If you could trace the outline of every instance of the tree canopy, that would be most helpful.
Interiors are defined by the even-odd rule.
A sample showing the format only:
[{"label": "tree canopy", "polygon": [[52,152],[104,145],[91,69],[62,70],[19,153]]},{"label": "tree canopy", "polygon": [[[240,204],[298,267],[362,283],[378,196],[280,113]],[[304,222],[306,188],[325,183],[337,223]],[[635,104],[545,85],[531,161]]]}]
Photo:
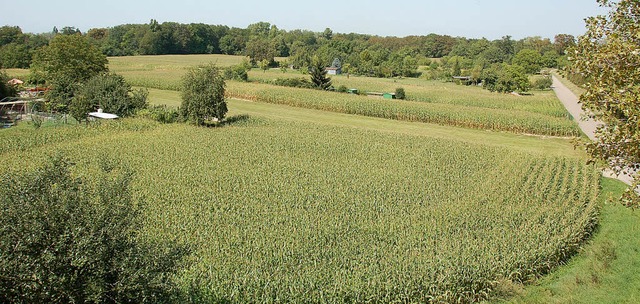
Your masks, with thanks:
[{"label": "tree canopy", "polygon": [[572,68],[584,78],[586,91],[580,98],[583,108],[591,112],[596,119],[605,123],[596,130],[596,140],[587,144],[587,151],[596,159],[603,160],[607,166],[617,173],[633,173],[635,182],[625,196],[625,203],[629,206],[640,207],[640,199],[634,190],[638,186],[640,179],[638,172],[640,168],[640,11],[640,2],[633,0],[622,0],[618,1],[598,0],[599,5],[610,9],[609,15],[587,18],[587,33],[580,37],[577,46],[570,52],[573,62]]},{"label": "tree canopy", "polygon": [[197,125],[203,125],[209,122],[219,122],[224,119],[228,110],[224,97],[225,93],[225,81],[221,70],[214,64],[196,66],[189,70],[182,79],[182,102],[181,109],[183,117],[190,122]]},{"label": "tree canopy", "polygon": [[100,108],[109,113],[115,114],[121,117],[133,115],[136,111],[147,107],[147,103],[146,99],[148,94],[147,90],[132,90],[131,86],[126,82],[123,76],[110,73],[106,73],[97,75],[82,84],[76,92],[71,103],[71,114],[76,120],[81,121],[86,119],[88,113],[98,108]]},{"label": "tree canopy", "polygon": [[141,217],[144,202],[133,197],[131,189],[132,172],[119,166],[115,161],[102,159],[89,174],[72,175],[72,161],[56,155],[50,162],[31,172],[16,172],[4,174],[0,180],[0,206],[3,218],[0,225],[0,303],[147,303],[170,302],[177,288],[169,276],[178,271],[182,258],[188,253],[188,249],[169,242],[144,242],[138,236],[143,222]]},{"label": "tree canopy", "polygon": [[41,75],[43,79],[49,83],[54,83],[59,78],[67,78],[76,82],[82,82],[98,74],[108,70],[107,65],[108,62],[106,56],[85,37],[79,34],[70,34],[68,35],[56,35],[51,41],[48,46],[41,48],[35,55],[31,67],[33,73]]}]

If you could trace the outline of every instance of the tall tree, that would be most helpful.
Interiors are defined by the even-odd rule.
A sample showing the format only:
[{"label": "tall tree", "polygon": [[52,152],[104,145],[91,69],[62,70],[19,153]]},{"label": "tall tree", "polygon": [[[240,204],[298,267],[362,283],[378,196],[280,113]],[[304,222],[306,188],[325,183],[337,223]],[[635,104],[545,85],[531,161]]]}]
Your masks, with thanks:
[{"label": "tall tree", "polygon": [[587,144],[587,151],[596,159],[603,160],[608,167],[617,173],[632,173],[636,179],[624,198],[625,205],[640,208],[640,198],[635,190],[639,186],[640,178],[640,111],[640,2],[636,0],[622,0],[616,1],[598,0],[600,6],[611,9],[607,15],[587,18],[587,33],[580,37],[577,47],[570,53],[573,58],[573,68],[583,75],[586,80],[586,92],[580,98],[583,108],[591,112],[596,119],[605,123],[596,130],[596,141]]},{"label": "tall tree", "polygon": [[541,71],[542,65],[542,58],[541,54],[537,51],[532,49],[523,49],[516,54],[512,60],[513,64],[519,65],[524,68],[526,73],[533,74]]},{"label": "tall tree", "polygon": [[20,40],[23,35],[21,28],[17,26],[4,26],[0,27],[0,46],[2,46],[11,43],[20,42]]},{"label": "tall tree", "polygon": [[568,49],[575,46],[576,44],[576,40],[574,36],[573,35],[565,34],[559,34],[554,37],[554,47],[559,54],[564,55],[567,49]]},{"label": "tall tree", "polygon": [[84,36],[76,34],[77,35],[56,35],[52,40],[48,46],[42,48],[35,55],[31,67],[32,73],[38,78],[42,79],[52,87],[48,94],[49,104],[51,109],[64,113],[68,113],[68,107],[77,87],[83,82],[98,74],[108,71],[106,56]]},{"label": "tall tree", "polygon": [[52,82],[61,77],[67,77],[77,82],[81,82],[108,70],[107,65],[108,62],[106,56],[89,41],[86,37],[79,35],[58,35],[53,38],[48,46],[42,48],[35,54],[31,68],[33,73],[41,74],[47,82]]},{"label": "tall tree", "polygon": [[332,83],[331,78],[327,76],[326,66],[323,63],[318,56],[314,56],[312,60],[311,66],[309,71],[311,76],[311,80],[315,87],[322,90],[326,90],[330,87]]}]

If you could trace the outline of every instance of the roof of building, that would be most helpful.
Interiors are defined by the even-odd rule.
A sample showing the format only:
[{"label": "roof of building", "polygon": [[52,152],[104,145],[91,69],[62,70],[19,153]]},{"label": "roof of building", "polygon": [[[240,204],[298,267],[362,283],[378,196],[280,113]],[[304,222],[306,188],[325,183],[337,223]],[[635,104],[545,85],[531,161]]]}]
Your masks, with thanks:
[{"label": "roof of building", "polygon": [[14,78],[10,80],[9,79],[8,84],[13,85],[20,85],[24,83],[24,82],[16,78]]}]

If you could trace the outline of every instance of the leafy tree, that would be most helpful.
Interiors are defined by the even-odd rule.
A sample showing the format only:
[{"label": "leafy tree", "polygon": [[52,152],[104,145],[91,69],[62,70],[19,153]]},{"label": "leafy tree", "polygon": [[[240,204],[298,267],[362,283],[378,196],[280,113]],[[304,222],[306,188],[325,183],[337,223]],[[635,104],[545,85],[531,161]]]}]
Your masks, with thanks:
[{"label": "leafy tree", "polygon": [[10,43],[18,43],[22,37],[23,35],[21,28],[17,26],[4,26],[0,27],[0,46],[3,46]]},{"label": "leafy tree", "polygon": [[640,206],[640,198],[635,190],[640,182],[640,149],[640,64],[640,2],[633,0],[622,0],[618,1],[598,0],[599,5],[610,9],[609,15],[587,18],[587,33],[580,37],[578,44],[570,53],[573,58],[573,66],[586,80],[586,92],[580,98],[583,108],[591,112],[596,119],[605,123],[596,130],[596,140],[586,144],[587,150],[593,158],[603,160],[608,167],[617,173],[632,173],[636,180],[624,198],[625,204],[636,208]]},{"label": "leafy tree", "polygon": [[71,103],[69,104],[69,108],[68,112],[75,120],[79,122],[84,122],[82,121],[88,122],[88,113],[95,111],[98,107],[96,103],[92,98],[86,97],[82,94],[83,95],[75,96],[73,97]]},{"label": "leafy tree", "polygon": [[326,28],[322,34],[322,37],[326,39],[327,40],[331,40],[333,37],[333,32],[330,28]]},{"label": "leafy tree", "polygon": [[554,47],[558,54],[563,55],[565,54],[568,49],[574,47],[576,44],[576,40],[574,36],[573,35],[565,34],[559,34],[554,37]]},{"label": "leafy tree", "polygon": [[525,92],[529,90],[531,86],[531,84],[526,72],[525,69],[520,66],[516,65],[506,65],[499,74],[497,86],[497,91],[506,93],[515,91],[520,92]]},{"label": "leafy tree", "polygon": [[17,92],[16,91],[12,86],[8,84],[9,78],[9,77],[4,71],[0,70],[0,100],[1,100],[7,97],[11,97],[15,96]]},{"label": "leafy tree", "polygon": [[74,27],[68,26],[65,27],[64,26],[61,32],[62,35],[80,35],[82,34],[80,30]]},{"label": "leafy tree", "polygon": [[42,79],[52,87],[47,96],[49,100],[51,109],[57,111],[64,113],[68,112],[71,100],[80,84],[94,76],[107,71],[107,61],[106,56],[83,36],[82,35],[58,35],[54,37],[48,46],[42,48],[35,54],[31,68],[32,72],[36,77]]},{"label": "leafy tree", "polygon": [[183,117],[190,122],[197,125],[203,125],[208,122],[220,122],[225,118],[227,111],[227,105],[224,98],[225,92],[225,81],[220,69],[214,64],[208,64],[195,67],[189,70],[182,79],[182,104],[181,109]]},{"label": "leafy tree", "polygon": [[454,61],[454,64],[452,70],[452,75],[455,76],[461,76],[462,72],[461,71],[460,63],[457,57],[456,57]]},{"label": "leafy tree", "polygon": [[223,73],[224,75],[224,79],[227,80],[248,81],[248,72],[251,68],[250,64],[246,65],[242,63],[237,65],[231,66],[225,68]]},{"label": "leafy tree", "polygon": [[516,42],[515,47],[515,52],[516,54],[525,49],[530,49],[536,51],[540,54],[544,53],[551,50],[554,50],[554,46],[551,41],[551,40],[547,38],[543,38],[539,36],[532,37],[527,37],[521,40]]},{"label": "leafy tree", "polygon": [[29,68],[31,61],[31,52],[27,45],[15,43],[11,43],[0,47],[0,68]]},{"label": "leafy tree", "polygon": [[524,68],[525,73],[532,74],[537,73],[541,70],[542,66],[542,58],[541,54],[537,51],[530,49],[523,49],[515,55],[512,61],[513,64],[518,65]]},{"label": "leafy tree", "polygon": [[402,100],[406,99],[406,94],[404,88],[398,87],[400,88],[396,88],[395,92],[396,98]]},{"label": "leafy tree", "polygon": [[188,253],[186,248],[163,242],[146,242],[138,235],[142,225],[141,212],[144,208],[144,201],[134,201],[130,186],[133,177],[132,172],[108,160],[104,160],[91,169],[91,174],[82,174],[77,177],[71,173],[72,165],[68,159],[58,156],[32,172],[18,172],[3,175],[0,181],[0,206],[3,218],[0,224],[0,302],[5,303],[143,303],[168,302],[175,299],[176,286],[170,279],[170,275],[178,270],[182,259]]},{"label": "leafy tree", "polygon": [[271,65],[275,62],[274,59],[276,50],[272,43],[268,39],[264,39],[254,38],[247,43],[246,48],[246,55],[249,56],[252,64],[256,65],[265,60]]},{"label": "leafy tree", "polygon": [[503,36],[501,40],[496,40],[494,43],[500,50],[503,55],[504,53],[505,59],[501,62],[506,62],[510,61],[510,60],[515,53],[515,43],[511,38],[513,37],[506,35],[508,36]]},{"label": "leafy tree", "polygon": [[508,65],[504,64],[502,65],[496,64],[482,72],[483,87],[489,91],[496,92],[507,93],[517,91],[523,92],[529,90],[531,86],[529,79],[524,69],[518,65]]},{"label": "leafy tree", "polygon": [[480,77],[482,82],[483,88],[488,90],[492,92],[496,92],[496,86],[497,84],[500,71],[500,65],[498,64],[494,64],[488,68],[483,70]]},{"label": "leafy tree", "polygon": [[313,56],[312,63],[309,71],[311,76],[311,81],[317,89],[326,90],[331,86],[332,82],[330,77],[327,77],[327,73],[326,68],[322,61],[320,60],[318,56]]},{"label": "leafy tree", "polygon": [[49,45],[42,48],[35,55],[31,67],[33,73],[42,74],[44,79],[48,82],[53,82],[60,78],[64,78],[78,83],[86,80],[96,75],[107,71],[107,57],[85,37],[80,35],[57,35],[51,41]]},{"label": "leafy tree", "polygon": [[559,61],[561,57],[555,50],[552,50],[545,52],[541,58],[541,62],[543,66],[543,67],[550,68],[554,68],[558,67]]},{"label": "leafy tree", "polygon": [[75,95],[71,104],[71,113],[74,118],[79,121],[86,119],[88,113],[99,107],[106,112],[115,114],[121,117],[129,116],[134,114],[139,110],[146,108],[148,104],[146,100],[148,93],[146,90],[133,90],[121,75],[108,73],[95,76],[80,86]]}]

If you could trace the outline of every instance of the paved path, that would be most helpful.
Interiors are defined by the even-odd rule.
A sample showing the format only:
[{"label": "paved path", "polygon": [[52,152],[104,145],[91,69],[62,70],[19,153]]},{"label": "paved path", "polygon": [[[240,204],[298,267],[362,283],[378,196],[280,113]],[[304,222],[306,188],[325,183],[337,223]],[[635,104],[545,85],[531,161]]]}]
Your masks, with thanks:
[{"label": "paved path", "polygon": [[[591,140],[595,140],[595,131],[598,125],[602,123],[587,117],[581,106],[578,102],[578,97],[561,82],[557,78],[556,76],[552,76],[553,80],[553,88],[556,94],[565,107],[578,123],[578,124],[581,129]],[[621,175],[617,176],[612,172],[607,170],[603,172],[603,175],[607,177],[616,178],[627,184],[631,184],[633,180],[631,176],[627,175]]]}]

